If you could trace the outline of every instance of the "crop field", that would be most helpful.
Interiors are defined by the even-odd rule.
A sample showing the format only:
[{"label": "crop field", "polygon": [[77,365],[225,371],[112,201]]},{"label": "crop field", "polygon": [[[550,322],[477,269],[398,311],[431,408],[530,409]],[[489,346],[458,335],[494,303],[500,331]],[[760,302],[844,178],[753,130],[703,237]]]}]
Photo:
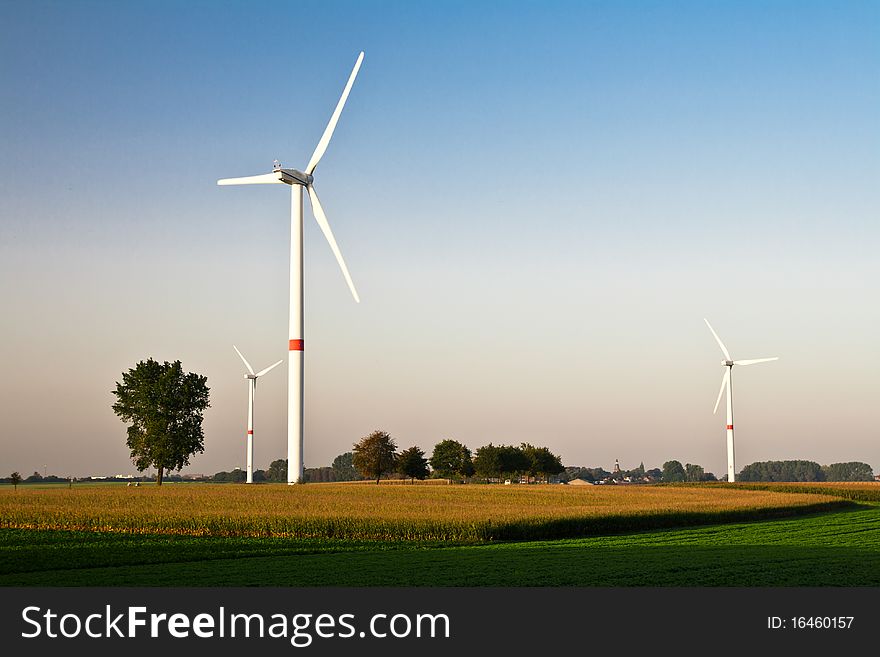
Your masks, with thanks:
[{"label": "crop field", "polygon": [[696,485],[568,488],[561,486],[359,486],[326,484],[302,486],[182,485],[161,487],[112,487],[0,490],[0,586],[168,586],[880,586],[880,486],[827,484]]},{"label": "crop field", "polygon": [[475,485],[430,487],[327,484],[302,486],[209,484],[130,488],[111,487],[2,490],[0,497],[0,528],[77,530],[200,536],[403,541],[407,542],[520,540],[570,537],[609,532],[744,519],[766,518],[838,507],[845,503],[833,496],[791,492],[699,487],[596,486],[592,487]]}]

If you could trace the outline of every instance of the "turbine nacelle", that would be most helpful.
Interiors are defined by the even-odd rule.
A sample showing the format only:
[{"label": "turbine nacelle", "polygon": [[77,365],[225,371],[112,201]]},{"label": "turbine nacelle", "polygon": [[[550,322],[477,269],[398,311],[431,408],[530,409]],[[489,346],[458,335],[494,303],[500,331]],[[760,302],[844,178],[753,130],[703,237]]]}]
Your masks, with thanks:
[{"label": "turbine nacelle", "polygon": [[282,177],[281,181],[291,185],[298,184],[304,186],[309,186],[314,182],[314,178],[312,175],[301,172],[295,169],[277,169],[276,171],[281,173],[283,177]]},{"label": "turbine nacelle", "polygon": [[720,363],[724,366],[731,367],[734,365],[734,361],[730,360],[724,360]]}]

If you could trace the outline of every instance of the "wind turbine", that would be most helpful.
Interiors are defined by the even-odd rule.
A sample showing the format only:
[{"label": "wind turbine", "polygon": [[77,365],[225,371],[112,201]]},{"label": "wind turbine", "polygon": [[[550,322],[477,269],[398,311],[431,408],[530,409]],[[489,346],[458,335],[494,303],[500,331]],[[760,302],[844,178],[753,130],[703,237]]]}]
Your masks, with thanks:
[{"label": "wind turbine", "polygon": [[249,383],[248,421],[247,426],[247,483],[253,483],[253,451],[254,429],[254,408],[255,392],[257,379],[270,371],[284,361],[280,360],[259,372],[255,373],[252,367],[235,345],[232,345],[236,352],[243,362],[248,372],[245,376]]},{"label": "wind turbine", "polygon": [[288,484],[302,481],[303,471],[303,359],[304,342],[303,337],[303,188],[307,191],[315,218],[337,260],[355,301],[359,302],[358,295],[314,187],[314,172],[327,148],[363,60],[364,53],[360,52],[340,99],[321,138],[304,171],[284,168],[277,161],[271,173],[247,177],[218,180],[218,185],[285,184],[291,186],[290,298],[289,308],[288,411]]},{"label": "wind turbine", "polygon": [[726,425],[727,439],[728,471],[728,482],[735,481],[734,429],[733,422],[732,377],[732,369],[735,364],[743,366],[778,360],[778,357],[740,360],[733,361],[727,349],[707,319],[703,318],[722,351],[725,359],[721,362],[727,369],[722,377],[721,388],[713,412],[716,413],[722,396],[726,387],[727,393],[726,401],[727,413],[727,421]]}]

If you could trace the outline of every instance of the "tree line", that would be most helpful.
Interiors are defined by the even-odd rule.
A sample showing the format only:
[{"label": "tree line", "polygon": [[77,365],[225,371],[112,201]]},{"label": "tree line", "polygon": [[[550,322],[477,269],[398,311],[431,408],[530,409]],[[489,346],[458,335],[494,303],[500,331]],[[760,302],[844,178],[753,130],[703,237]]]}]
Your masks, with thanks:
[{"label": "tree line", "polygon": [[398,453],[396,443],[387,432],[377,430],[362,439],[352,447],[352,463],[353,467],[366,478],[375,478],[378,484],[383,474],[396,473],[412,480],[433,477],[449,479],[466,480],[475,476],[490,482],[516,478],[522,478],[549,481],[550,477],[565,471],[560,458],[547,448],[524,443],[518,446],[487,444],[473,452],[465,445],[452,439],[442,440],[434,446],[431,456],[426,458],[425,452],[415,445]]},{"label": "tree line", "polygon": [[[581,468],[567,473],[559,457],[546,448],[523,443],[518,446],[488,444],[472,452],[460,442],[450,439],[438,442],[429,458],[417,445],[398,452],[395,442],[385,431],[374,431],[353,446],[352,451],[341,455],[328,467],[305,469],[305,481],[343,481],[366,478],[380,480],[383,475],[397,474],[415,481],[429,476],[465,480],[476,477],[489,482],[517,478],[549,480],[553,476],[563,474],[562,479],[580,478],[589,481],[631,481],[646,482],[713,481],[717,478],[698,465],[667,460],[662,469],[645,470],[643,463],[634,470],[609,473],[601,468]],[[112,392],[116,399],[112,409],[127,425],[127,443],[132,461],[140,472],[152,466],[157,469],[156,484],[161,485],[167,472],[180,471],[195,453],[204,452],[203,413],[210,405],[206,377],[183,371],[180,361],[160,363],[150,358],[124,373]],[[808,460],[757,462],[746,466],[737,477],[741,481],[872,481],[872,467],[863,461],[822,465]],[[287,460],[276,460],[266,469],[254,472],[254,481],[286,482]],[[64,482],[69,478],[41,477],[37,472],[25,479],[17,472],[0,482],[9,483]],[[211,477],[213,481],[245,481],[245,472],[237,469],[231,472],[220,472]]]},{"label": "tree line", "polygon": [[[304,468],[304,482],[331,482],[373,479],[378,483],[382,477],[396,476],[406,478],[412,482],[430,477],[465,481],[475,477],[491,482],[509,479],[548,480],[552,476],[565,472],[560,457],[552,453],[548,448],[524,443],[518,446],[487,444],[473,452],[465,445],[450,438],[436,443],[430,456],[416,445],[399,451],[395,440],[386,431],[376,430],[353,445],[352,451],[338,455],[330,467]],[[267,470],[255,470],[254,482],[287,482],[287,459],[279,459],[272,462]],[[212,481],[235,482],[244,481],[244,471],[238,469],[231,472],[221,472],[214,475]]]},{"label": "tree line", "polygon": [[824,481],[837,482],[874,481],[873,468],[869,464],[862,462],[849,462],[821,465],[815,462],[804,460],[789,460],[787,461],[769,461],[753,463],[744,467],[738,476],[738,481],[749,482],[820,482]]}]

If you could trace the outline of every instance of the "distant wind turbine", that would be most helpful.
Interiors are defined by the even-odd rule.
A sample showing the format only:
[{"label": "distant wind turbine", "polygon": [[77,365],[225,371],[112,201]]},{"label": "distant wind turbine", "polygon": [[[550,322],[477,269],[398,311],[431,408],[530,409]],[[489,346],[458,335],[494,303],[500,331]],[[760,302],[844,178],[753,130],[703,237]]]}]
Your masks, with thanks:
[{"label": "distant wind turbine", "polygon": [[257,379],[270,371],[284,361],[280,360],[259,372],[255,373],[252,367],[235,345],[232,345],[236,352],[243,362],[248,372],[244,377],[248,380],[249,392],[248,411],[247,434],[247,483],[253,483],[253,461],[254,439],[254,410],[255,392]]},{"label": "distant wind turbine", "polygon": [[735,482],[735,465],[732,388],[732,369],[734,365],[749,365],[778,360],[778,357],[740,360],[733,361],[727,349],[707,319],[703,318],[722,351],[725,359],[721,362],[727,369],[722,377],[721,388],[713,412],[716,413],[722,396],[726,388],[727,392],[726,404],[727,408],[727,421],[726,425],[727,439],[728,471],[728,481]]},{"label": "distant wind turbine", "polygon": [[315,218],[336,258],[355,301],[359,302],[358,295],[313,185],[314,179],[313,174],[327,148],[363,60],[364,53],[360,52],[340,99],[320,140],[304,172],[283,168],[277,160],[272,173],[254,176],[219,180],[217,185],[286,184],[291,186],[291,244],[290,267],[289,339],[288,430],[288,484],[300,482],[303,476],[303,349],[303,187],[307,191]]}]

